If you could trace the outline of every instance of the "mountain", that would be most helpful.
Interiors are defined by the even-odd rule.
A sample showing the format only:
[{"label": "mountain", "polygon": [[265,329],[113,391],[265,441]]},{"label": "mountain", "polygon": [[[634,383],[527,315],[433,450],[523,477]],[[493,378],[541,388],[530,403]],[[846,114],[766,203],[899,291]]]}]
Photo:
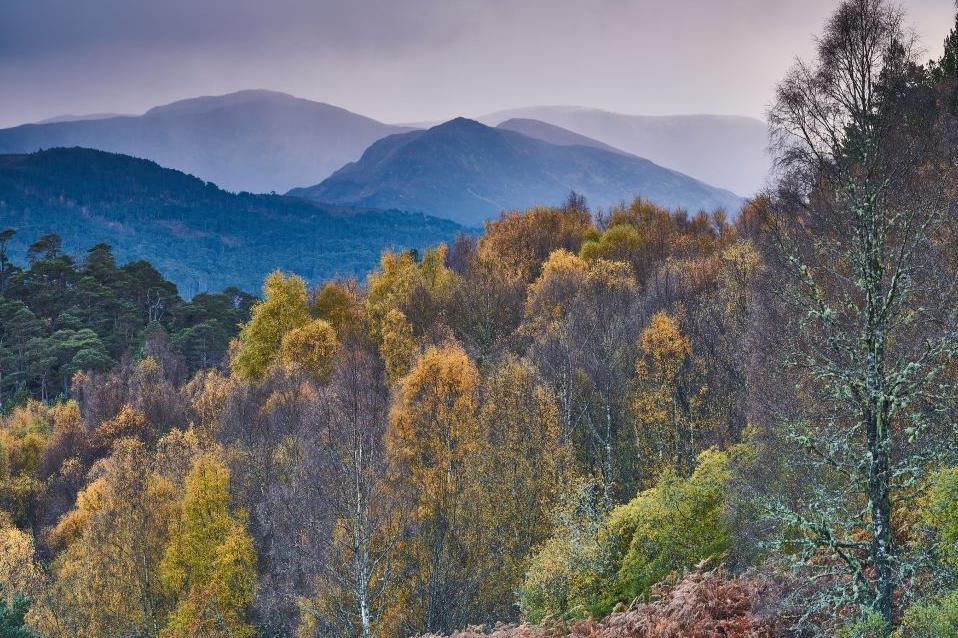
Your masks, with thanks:
[{"label": "mountain", "polygon": [[760,190],[764,184],[771,165],[769,154],[767,125],[759,119],[737,116],[704,115],[652,116],[628,115],[574,106],[536,106],[493,113],[477,118],[480,122],[494,126],[515,118],[537,120],[564,128],[723,188],[748,196]]},{"label": "mountain", "polygon": [[579,145],[602,149],[622,154],[628,154],[621,150],[599,141],[574,132],[567,129],[538,120],[521,118],[513,118],[498,124],[496,128],[512,131],[553,144],[563,146]]},{"label": "mountain", "polygon": [[122,116],[31,124],[0,130],[0,153],[30,153],[44,148],[81,146],[141,157],[197,176],[230,191],[279,192],[327,176],[347,162],[355,160],[373,142],[383,137],[410,129],[385,124],[331,105],[311,101],[276,92],[255,90],[219,96],[193,98],[154,108],[139,116]]},{"label": "mountain", "polygon": [[199,179],[146,160],[84,148],[57,148],[28,155],[0,155],[0,228],[11,227],[18,230],[7,254],[24,256],[27,246],[41,235],[54,232],[63,236],[63,249],[78,255],[100,241],[111,244],[118,260],[148,259],[186,295],[236,285],[248,291],[258,291],[265,275],[276,268],[297,273],[314,282],[337,275],[362,275],[376,265],[383,248],[423,247],[451,239],[463,229],[452,222],[398,211],[358,210],[318,205],[299,199],[273,195],[232,194]]},{"label": "mountain", "polygon": [[124,114],[112,113],[93,113],[84,115],[66,114],[38,120],[35,124],[45,124],[78,121],[95,120],[120,117],[124,117]]},{"label": "mountain", "polygon": [[475,227],[504,209],[523,208],[537,204],[559,204],[573,189],[586,196],[590,205],[605,207],[640,195],[667,207],[683,207],[691,210],[724,208],[731,213],[737,212],[742,200],[734,194],[657,165],[645,159],[590,146],[559,146],[509,130],[489,127],[470,119],[458,118],[426,130],[394,135],[374,143],[357,162],[347,165],[316,186],[292,190],[289,194],[323,202],[411,210],[452,220]]}]

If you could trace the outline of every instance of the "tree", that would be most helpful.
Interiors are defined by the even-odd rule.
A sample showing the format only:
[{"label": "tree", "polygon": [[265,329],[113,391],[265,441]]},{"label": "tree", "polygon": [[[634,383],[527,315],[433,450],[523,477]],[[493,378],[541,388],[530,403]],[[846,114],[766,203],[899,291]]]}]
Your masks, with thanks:
[{"label": "tree", "polygon": [[739,448],[727,453],[710,450],[701,454],[694,472],[687,478],[679,477],[669,469],[659,476],[654,486],[641,492],[628,502],[609,511],[596,505],[595,488],[584,482],[571,492],[557,512],[555,534],[536,549],[524,582],[518,591],[524,617],[537,623],[547,616],[565,619],[589,615],[600,617],[607,615],[618,604],[630,604],[671,574],[691,569],[706,560],[720,557],[730,545],[731,537],[725,518],[725,489],[731,475],[731,460],[746,450]]},{"label": "tree", "polygon": [[253,540],[246,531],[243,512],[232,514],[229,504],[229,472],[218,460],[209,455],[198,458],[186,480],[186,490],[181,506],[180,518],[174,527],[160,567],[163,583],[177,595],[177,602],[161,635],[171,638],[209,636],[252,636],[255,629],[245,621],[245,611],[252,599],[256,576]]},{"label": "tree", "polygon": [[640,493],[628,503],[612,510],[607,522],[609,541],[616,547],[610,553],[616,569],[611,597],[606,593],[606,613],[616,601],[627,603],[648,593],[651,587],[673,572],[692,568],[704,560],[721,558],[731,542],[729,528],[724,518],[725,489],[730,477],[730,459],[740,452],[726,453],[709,450],[698,456],[695,470],[685,479],[667,468],[658,479],[654,487]]},{"label": "tree", "polygon": [[238,339],[238,347],[232,363],[233,372],[244,378],[262,379],[280,355],[283,337],[291,330],[304,326],[309,320],[308,300],[305,283],[299,276],[287,276],[275,271],[267,277],[263,287],[264,299],[253,306],[251,319],[243,326]]},{"label": "tree", "polygon": [[314,294],[311,309],[313,315],[328,322],[335,330],[342,331],[348,328],[357,318],[359,314],[359,303],[358,285],[356,281],[351,279],[343,282],[327,282]]},{"label": "tree", "polygon": [[484,382],[478,420],[480,443],[467,465],[467,471],[477,479],[468,498],[468,507],[474,512],[469,519],[478,528],[474,535],[485,549],[479,559],[483,575],[482,590],[473,601],[474,613],[482,613],[489,622],[511,618],[516,610],[514,592],[524,578],[533,549],[551,537],[553,525],[552,516],[568,484],[575,479],[571,447],[563,439],[555,397],[529,362],[507,356]]},{"label": "tree", "polygon": [[51,233],[42,236],[29,246],[27,257],[30,262],[36,262],[38,259],[49,260],[55,259],[59,254],[61,245],[61,237],[55,233]]},{"label": "tree", "polygon": [[313,595],[301,602],[302,635],[336,635],[375,638],[388,632],[386,616],[390,609],[396,587],[396,548],[400,530],[401,507],[388,483],[388,468],[383,438],[387,420],[389,395],[382,367],[370,353],[351,347],[343,353],[329,382],[333,392],[326,415],[312,428],[303,445],[304,481],[322,481],[320,505],[312,508],[300,501],[301,516],[310,517],[310,528],[321,529],[333,519],[331,534],[323,537],[316,560],[320,566]]},{"label": "tree", "polygon": [[0,511],[0,599],[9,604],[14,596],[30,597],[37,594],[42,583],[42,576],[40,567],[37,563],[33,538],[28,534],[15,527],[4,512]]},{"label": "tree", "polygon": [[329,378],[339,346],[336,333],[332,326],[324,320],[318,319],[291,330],[283,335],[281,342],[280,359],[283,363],[298,365],[319,382],[325,382]]},{"label": "tree", "polygon": [[381,339],[382,324],[387,314],[393,310],[401,311],[419,335],[428,327],[438,312],[442,301],[448,292],[453,278],[451,271],[444,265],[448,247],[443,244],[425,252],[421,261],[417,261],[417,254],[414,250],[398,253],[384,252],[380,262],[380,269],[369,274],[367,278],[367,290],[364,308],[373,336]]},{"label": "tree", "polygon": [[463,498],[470,478],[464,473],[469,457],[476,452],[478,441],[476,415],[479,375],[474,365],[457,344],[428,347],[400,382],[385,438],[393,478],[408,508],[408,522],[415,527],[401,549],[410,569],[400,601],[409,630],[426,631],[452,630],[468,616],[471,586],[462,579],[472,579],[464,534],[465,527]]},{"label": "tree", "polygon": [[605,495],[611,501],[616,491],[628,492],[634,479],[628,467],[634,455],[628,441],[626,398],[630,371],[634,364],[635,342],[641,316],[636,307],[638,287],[631,268],[627,263],[598,259],[588,263],[570,252],[559,249],[550,255],[537,279],[528,288],[525,322],[532,339],[528,355],[554,390],[558,400],[564,440],[570,441],[578,453],[578,459],[587,470],[601,476]]},{"label": "tree", "polygon": [[391,385],[397,382],[408,373],[412,360],[417,348],[417,344],[412,331],[412,327],[406,319],[405,315],[399,310],[393,309],[386,314],[383,320],[381,330],[380,355],[386,367],[387,379]]},{"label": "tree", "polygon": [[98,463],[93,470],[94,479],[79,495],[76,508],[59,521],[54,531],[54,541],[65,548],[56,561],[51,595],[45,598],[43,608],[38,611],[40,629],[45,635],[98,638],[105,635],[139,635],[157,637],[166,611],[166,597],[161,584],[158,568],[166,543],[176,501],[176,491],[168,481],[154,473],[152,460],[141,442],[122,438],[114,446],[112,455]]},{"label": "tree", "polygon": [[25,619],[32,603],[31,599],[21,595],[16,595],[8,602],[7,598],[0,597],[0,638],[40,638],[38,634],[26,626]]},{"label": "tree", "polygon": [[900,12],[883,0],[844,0],[826,25],[813,65],[799,61],[780,84],[770,116],[783,176],[779,197],[780,210],[772,225],[777,281],[769,284],[782,304],[782,320],[770,340],[778,344],[786,387],[797,387],[798,398],[777,414],[803,455],[795,456],[815,488],[800,506],[782,503],[779,511],[790,526],[804,529],[807,559],[824,550],[847,569],[851,600],[874,608],[889,625],[893,619],[900,553],[895,545],[891,517],[901,486],[918,473],[928,450],[926,436],[939,411],[933,408],[952,399],[938,381],[958,349],[952,272],[947,266],[939,236],[954,198],[951,163],[933,147],[940,135],[927,85],[902,32]]},{"label": "tree", "polygon": [[699,423],[698,408],[704,388],[698,387],[694,382],[691,363],[692,351],[690,341],[682,335],[673,319],[665,312],[657,312],[640,335],[640,355],[636,364],[635,390],[632,400],[638,450],[645,458],[646,471],[653,477],[669,468],[681,477],[691,472],[696,451],[696,433],[703,426]]}]

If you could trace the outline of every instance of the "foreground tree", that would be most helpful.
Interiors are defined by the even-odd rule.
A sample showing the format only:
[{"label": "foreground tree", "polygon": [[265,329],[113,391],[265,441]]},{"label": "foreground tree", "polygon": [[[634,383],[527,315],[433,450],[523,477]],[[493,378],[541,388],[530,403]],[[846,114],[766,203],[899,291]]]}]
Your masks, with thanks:
[{"label": "foreground tree", "polygon": [[102,636],[133,635],[156,637],[162,625],[167,601],[159,576],[159,565],[174,512],[176,493],[173,484],[153,471],[153,462],[143,443],[133,439],[121,439],[114,444],[112,455],[95,465],[91,473],[95,478],[79,496],[76,508],[61,519],[53,533],[55,542],[66,545],[54,564],[54,577],[48,602],[37,610],[38,624],[44,635],[98,638]]},{"label": "foreground tree", "polygon": [[353,347],[343,352],[331,377],[327,407],[318,423],[306,433],[303,454],[304,481],[321,480],[321,505],[303,513],[317,516],[303,523],[317,529],[333,525],[318,545],[317,560],[319,566],[314,595],[300,602],[302,624],[298,633],[304,636],[357,636],[363,638],[376,638],[383,633],[383,617],[387,610],[394,587],[396,533],[400,513],[387,481],[387,465],[383,440],[387,419],[389,394],[383,367],[368,351]]},{"label": "foreground tree", "polygon": [[510,357],[505,359],[484,384],[478,418],[480,446],[470,460],[469,471],[476,479],[468,500],[471,512],[470,519],[478,529],[476,535],[485,551],[480,559],[483,569],[482,589],[473,604],[475,613],[488,622],[513,618],[516,611],[515,591],[525,575],[533,549],[548,539],[553,529],[552,515],[574,474],[571,446],[563,442],[555,397],[531,363]]},{"label": "foreground tree", "polygon": [[476,452],[478,437],[476,414],[479,376],[475,366],[457,344],[428,348],[400,382],[398,393],[390,415],[386,437],[387,453],[399,495],[406,505],[409,532],[400,549],[410,572],[398,601],[404,631],[449,631],[463,625],[468,616],[476,577],[471,569],[468,540],[465,536],[468,524],[464,499],[471,477],[466,475],[467,460]]},{"label": "foreground tree", "polygon": [[[798,538],[804,557],[827,571],[843,564],[849,586],[838,602],[855,602],[874,609],[889,625],[893,618],[896,586],[904,572],[894,540],[892,512],[932,452],[929,435],[954,389],[939,382],[958,351],[954,297],[955,273],[947,267],[941,233],[954,202],[953,162],[934,144],[940,133],[923,70],[912,62],[913,53],[903,33],[899,9],[882,0],[844,0],[827,24],[813,64],[798,63],[780,84],[771,119],[783,173],[778,212],[772,219],[775,278],[770,304],[780,313],[770,342],[775,343],[785,369],[783,383],[797,389],[792,400],[775,408],[778,421],[801,450],[792,461],[808,483],[804,497],[775,506],[785,524],[804,533]],[[823,551],[835,562],[811,561]]]}]

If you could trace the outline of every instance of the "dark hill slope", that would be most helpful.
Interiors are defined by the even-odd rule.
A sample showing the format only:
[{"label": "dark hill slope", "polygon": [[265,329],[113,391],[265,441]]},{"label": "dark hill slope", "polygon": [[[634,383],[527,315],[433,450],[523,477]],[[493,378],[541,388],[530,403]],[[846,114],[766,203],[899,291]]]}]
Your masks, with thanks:
[{"label": "dark hill slope", "polygon": [[449,221],[395,211],[361,210],[318,205],[295,198],[272,195],[232,194],[184,173],[162,167],[150,161],[83,148],[59,148],[32,154],[0,156],[0,228],[13,227],[18,231],[9,253],[22,256],[28,244],[44,233],[56,232],[63,237],[65,250],[80,253],[99,241],[111,244],[119,261],[147,259],[187,295],[235,284],[248,291],[258,290],[265,275],[275,268],[292,271],[316,282],[334,275],[361,275],[375,265],[383,248],[422,247],[452,238],[462,228]]}]

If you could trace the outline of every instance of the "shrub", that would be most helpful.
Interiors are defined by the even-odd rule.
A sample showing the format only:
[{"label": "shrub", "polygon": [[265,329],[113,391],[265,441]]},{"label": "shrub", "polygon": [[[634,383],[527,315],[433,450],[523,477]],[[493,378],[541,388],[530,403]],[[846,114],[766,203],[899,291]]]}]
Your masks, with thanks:
[{"label": "shrub", "polygon": [[879,613],[869,609],[857,618],[838,630],[836,634],[837,638],[880,638],[888,635],[889,631],[887,625],[882,617]]},{"label": "shrub", "polygon": [[699,456],[697,468],[689,478],[681,478],[669,471],[662,474],[656,486],[641,493],[630,502],[613,510],[607,525],[610,543],[614,544],[613,553],[622,557],[614,559],[618,566],[614,586],[615,599],[605,601],[606,612],[617,602],[627,603],[649,593],[651,587],[671,573],[691,568],[704,560],[722,555],[728,548],[730,541],[729,529],[724,519],[724,491],[730,477],[728,456],[724,452],[707,451]]},{"label": "shrub", "polygon": [[728,453],[707,450],[698,457],[698,465],[690,477],[682,478],[669,471],[662,474],[656,486],[641,493],[628,503],[618,507],[603,519],[582,492],[563,509],[557,522],[555,535],[536,552],[519,593],[520,607],[527,621],[538,622],[548,616],[561,619],[606,616],[618,603],[628,604],[650,593],[652,587],[671,574],[696,567],[709,559],[721,556],[730,546],[730,532],[724,516],[724,491],[730,477]]},{"label": "shrub", "polygon": [[929,600],[919,601],[910,607],[904,616],[901,627],[897,635],[903,638],[938,638],[948,636],[958,636],[958,591],[953,591]]}]

